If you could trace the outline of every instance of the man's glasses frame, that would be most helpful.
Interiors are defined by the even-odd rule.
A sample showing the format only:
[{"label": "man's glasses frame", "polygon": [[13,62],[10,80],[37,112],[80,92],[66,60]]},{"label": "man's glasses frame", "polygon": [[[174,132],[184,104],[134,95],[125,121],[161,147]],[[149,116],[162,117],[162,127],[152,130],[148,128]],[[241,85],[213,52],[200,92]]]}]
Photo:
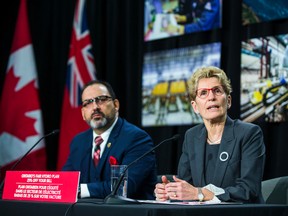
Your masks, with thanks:
[{"label": "man's glasses frame", "polygon": [[108,101],[112,99],[112,97],[110,96],[104,95],[100,95],[102,96],[94,97],[96,98],[87,99],[83,101],[82,102],[82,107],[91,107],[94,102],[99,106],[103,105],[104,104]]},{"label": "man's glasses frame", "polygon": [[225,92],[223,87],[221,86],[216,86],[212,88],[201,88],[196,90],[196,96],[202,99],[204,99],[208,97],[210,92],[211,91],[214,95],[219,96],[223,95]]}]

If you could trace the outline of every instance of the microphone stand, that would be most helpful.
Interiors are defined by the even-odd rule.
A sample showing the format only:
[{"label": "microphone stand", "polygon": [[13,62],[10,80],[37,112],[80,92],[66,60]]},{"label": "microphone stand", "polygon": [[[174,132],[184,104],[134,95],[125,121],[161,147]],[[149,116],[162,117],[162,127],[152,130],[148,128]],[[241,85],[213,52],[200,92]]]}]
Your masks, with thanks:
[{"label": "microphone stand", "polygon": [[111,193],[106,198],[105,196],[104,203],[107,204],[130,204],[135,204],[139,203],[137,200],[128,198],[121,196],[117,195],[117,193],[125,175],[129,167],[130,167],[144,157],[153,151],[157,148],[162,144],[166,142],[178,139],[180,136],[181,135],[177,134],[172,137],[168,139],[164,140],[145,153],[141,156],[126,166],[119,178],[116,185],[115,186]]}]

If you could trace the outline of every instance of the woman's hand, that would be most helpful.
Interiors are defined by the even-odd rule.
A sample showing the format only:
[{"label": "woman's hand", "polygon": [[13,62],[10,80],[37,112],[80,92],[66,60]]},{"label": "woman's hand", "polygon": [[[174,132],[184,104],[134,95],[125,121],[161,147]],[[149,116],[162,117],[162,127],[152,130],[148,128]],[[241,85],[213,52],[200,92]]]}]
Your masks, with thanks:
[{"label": "woman's hand", "polygon": [[[192,185],[185,181],[180,179],[175,176],[173,176],[174,182],[169,182],[166,176],[162,176],[162,183],[157,183],[154,191],[156,198],[157,201],[166,201],[170,199],[173,200],[198,200],[198,188]],[[204,196],[204,200],[206,201],[208,200],[212,200],[214,196],[214,193],[209,190],[205,188],[202,188],[202,192]]]},{"label": "woman's hand", "polygon": [[156,184],[154,192],[156,197],[156,200],[159,201],[167,201],[169,198],[168,194],[167,194],[165,189],[165,185],[169,183],[169,182],[166,176],[162,176],[162,183],[160,183]]},{"label": "woman's hand", "polygon": [[173,176],[174,182],[167,183],[165,186],[166,193],[170,199],[177,200],[197,200],[198,198],[198,189],[187,182],[178,178],[175,176]]}]

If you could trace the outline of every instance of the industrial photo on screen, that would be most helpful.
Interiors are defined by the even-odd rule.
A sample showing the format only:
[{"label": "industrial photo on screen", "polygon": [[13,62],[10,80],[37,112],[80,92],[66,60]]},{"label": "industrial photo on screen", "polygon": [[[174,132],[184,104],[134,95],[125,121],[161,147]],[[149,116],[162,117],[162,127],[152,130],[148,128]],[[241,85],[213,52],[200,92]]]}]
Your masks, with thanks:
[{"label": "industrial photo on screen", "polygon": [[142,126],[160,126],[187,125],[196,124],[202,122],[202,118],[193,112],[188,95],[187,81],[198,67],[209,65],[220,67],[221,49],[221,43],[217,42],[218,43],[212,43],[182,48],[178,48],[161,51],[149,52],[144,55],[142,82]]},{"label": "industrial photo on screen", "polygon": [[281,122],[288,121],[288,55],[288,34],[282,35],[254,38],[250,39],[246,41],[242,41],[241,62],[241,119],[248,122],[262,121],[271,122]]}]

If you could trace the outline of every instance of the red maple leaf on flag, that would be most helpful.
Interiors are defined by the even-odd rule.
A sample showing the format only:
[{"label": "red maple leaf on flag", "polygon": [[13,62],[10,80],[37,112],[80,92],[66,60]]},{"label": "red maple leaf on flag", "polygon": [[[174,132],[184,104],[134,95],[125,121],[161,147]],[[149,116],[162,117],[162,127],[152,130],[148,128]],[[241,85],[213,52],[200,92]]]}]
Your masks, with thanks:
[{"label": "red maple leaf on flag", "polygon": [[[38,105],[36,100],[30,100],[29,103],[23,103],[24,100],[29,100],[35,92],[35,80],[28,83],[22,88],[18,91],[16,91],[16,87],[18,82],[19,82],[20,78],[15,76],[14,73],[13,67],[11,67],[6,76],[6,83],[9,83],[9,85],[4,86],[5,90],[5,94],[2,95],[2,101],[1,105],[0,110],[5,110],[5,113],[1,113],[0,116],[2,115],[1,120],[0,129],[0,133],[5,132],[9,133],[23,141],[29,136],[36,135],[38,134],[34,127],[34,124],[37,120],[29,117],[29,112],[34,111],[39,109],[39,105]],[[15,130],[15,123],[20,124],[20,131],[18,126]]]}]

